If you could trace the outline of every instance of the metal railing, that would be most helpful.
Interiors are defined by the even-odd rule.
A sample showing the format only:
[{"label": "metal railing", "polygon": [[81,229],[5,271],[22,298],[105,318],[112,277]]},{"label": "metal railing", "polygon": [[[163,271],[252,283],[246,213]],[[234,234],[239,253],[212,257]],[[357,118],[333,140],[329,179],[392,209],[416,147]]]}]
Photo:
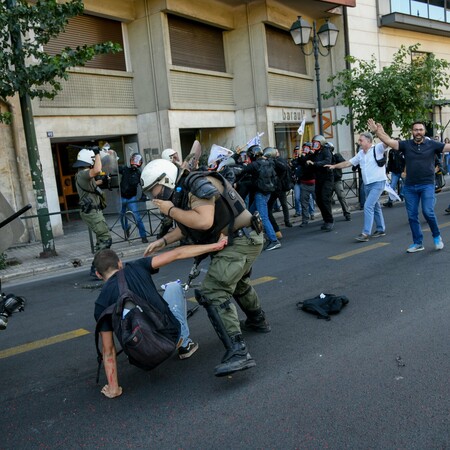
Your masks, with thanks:
[{"label": "metal railing", "polygon": [[[136,218],[130,210],[125,213],[128,222],[130,226],[129,233],[127,233],[123,230],[121,222],[121,212],[104,212],[103,213],[113,238],[113,244],[125,242],[131,242],[142,239],[138,232],[138,227]],[[145,226],[146,232],[146,237],[151,237],[155,236],[160,232],[162,223],[164,216],[160,213],[158,208],[154,208],[139,209],[138,213]],[[343,173],[343,181],[345,196],[347,198],[359,198],[359,180],[358,175],[351,171]],[[48,213],[48,216],[63,215],[67,218],[71,215],[79,215],[81,209],[74,209],[70,210],[63,210],[52,213]],[[95,253],[95,247],[94,236],[91,230],[87,227],[82,228],[88,232],[90,245],[92,253]],[[288,205],[290,209],[294,209],[294,193],[292,189],[288,196]],[[28,215],[19,218],[26,220],[38,218],[38,215]],[[348,178],[344,175],[352,175]]]}]

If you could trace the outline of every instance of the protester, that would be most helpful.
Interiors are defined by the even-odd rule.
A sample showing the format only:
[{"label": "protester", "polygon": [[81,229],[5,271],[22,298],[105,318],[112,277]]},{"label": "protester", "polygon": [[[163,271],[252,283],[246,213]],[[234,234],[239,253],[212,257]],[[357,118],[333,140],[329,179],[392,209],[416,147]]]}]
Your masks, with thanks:
[{"label": "protester", "polygon": [[276,191],[277,179],[274,162],[263,156],[263,151],[259,145],[253,145],[246,151],[251,161],[242,171],[241,176],[248,174],[252,175],[252,183],[255,191],[254,200],[249,209],[250,212],[259,211],[267,238],[267,242],[264,251],[270,251],[282,247],[278,239],[275,231],[269,217],[268,204],[271,194]]},{"label": "protester", "polygon": [[126,213],[127,209],[131,211],[133,215],[136,226],[137,225],[141,239],[143,243],[148,243],[146,231],[139,210],[138,204],[139,200],[137,196],[140,185],[140,177],[141,173],[140,168],[142,165],[143,160],[141,155],[137,153],[133,153],[130,157],[130,167],[126,166],[120,169],[121,177],[120,187],[121,197],[121,212],[120,219],[122,228],[124,231],[126,238],[129,238],[131,225],[129,225]]},{"label": "protester", "polygon": [[[364,223],[362,233],[355,238],[359,242],[367,242],[370,237],[380,237],[385,235],[385,224],[379,200],[385,188],[386,182],[386,176],[384,164],[381,168],[377,161],[384,158],[385,146],[381,143],[373,146],[373,137],[370,132],[361,133],[358,141],[360,149],[356,156],[352,158],[348,161],[344,161],[337,164],[326,166],[330,169],[340,169],[352,166],[360,166],[364,183],[365,194],[364,215]],[[376,227],[375,231],[372,235],[372,231],[374,220]]]},{"label": "protester", "polygon": [[408,140],[402,140],[398,141],[388,136],[381,124],[369,118],[368,125],[370,130],[378,135],[379,139],[395,151],[400,151],[405,155],[406,176],[403,191],[408,218],[413,240],[412,244],[408,247],[407,252],[412,253],[423,251],[423,235],[418,215],[419,205],[421,201],[422,212],[431,230],[434,244],[436,250],[444,249],[444,245],[434,211],[435,199],[435,159],[436,155],[440,158],[442,152],[450,152],[450,144],[445,144],[425,137],[426,129],[425,124],[420,121],[413,122],[411,130],[413,138]]},{"label": "protester", "polygon": [[284,221],[286,227],[292,227],[292,223],[290,222],[289,207],[287,200],[287,193],[293,188],[292,173],[289,164],[284,158],[280,157],[278,150],[272,147],[266,147],[264,150],[264,156],[274,162],[275,170],[277,177],[276,192],[271,193],[268,204],[268,209],[269,219],[275,231],[277,238],[281,238],[282,236],[280,229],[273,215],[273,210],[276,202],[279,200],[283,213]]},{"label": "protester", "polygon": [[[389,150],[387,166],[387,173],[391,175],[390,186],[394,191],[398,190],[398,192],[400,199],[403,199],[403,186],[404,182],[402,176],[405,169],[405,158],[402,152],[393,150]],[[395,200],[392,194],[389,194],[389,198],[382,206],[392,207]]]},{"label": "protester", "polygon": [[296,181],[295,190],[295,196],[299,195],[300,199],[299,215],[303,218],[300,227],[304,227],[308,225],[309,221],[314,219],[315,210],[314,206],[315,196],[315,168],[311,165],[307,164],[307,161],[311,160],[315,157],[312,151],[312,143],[308,142],[304,142],[297,158],[293,161],[293,165],[295,168]]},{"label": "protester", "polygon": [[[116,303],[119,298],[119,290],[117,274],[120,270],[124,271],[128,289],[136,294],[158,310],[164,308],[164,302],[166,302],[172,313],[180,323],[180,335],[178,353],[179,359],[188,359],[198,348],[198,344],[191,340],[186,314],[186,300],[184,294],[184,290],[180,284],[176,282],[168,283],[165,288],[164,296],[162,298],[156,288],[151,275],[157,273],[158,269],[176,260],[190,258],[214,251],[214,252],[222,250],[226,244],[227,239],[222,239],[215,244],[180,247],[152,257],[143,258],[124,264],[113,250],[101,250],[95,255],[94,262],[99,277],[105,281],[101,291],[96,301],[94,315],[97,322],[103,311],[109,306]],[[122,389],[119,385],[116,356],[116,350],[114,342],[112,322],[109,315],[109,320],[104,320],[100,325],[100,335],[105,373],[108,383],[100,390],[106,397],[113,398],[122,395]]]}]

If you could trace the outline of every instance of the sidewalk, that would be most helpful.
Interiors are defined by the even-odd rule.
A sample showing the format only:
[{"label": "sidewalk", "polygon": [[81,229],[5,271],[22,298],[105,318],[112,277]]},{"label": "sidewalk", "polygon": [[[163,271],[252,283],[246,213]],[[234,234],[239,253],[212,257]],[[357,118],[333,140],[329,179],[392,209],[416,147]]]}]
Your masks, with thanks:
[{"label": "sidewalk", "polygon": [[[41,242],[35,242],[15,245],[6,250],[8,265],[6,269],[0,270],[0,278],[3,285],[13,282],[20,281],[42,275],[84,270],[88,272],[93,259],[87,227],[80,221],[74,227],[63,236],[55,237],[55,248],[57,253],[56,257],[42,258],[38,257],[43,250]],[[111,248],[124,260],[142,256],[147,244],[142,243],[138,236],[131,240],[119,242],[118,236],[113,232],[113,244]],[[359,210],[359,205],[356,198],[347,199],[351,211]],[[281,228],[284,228],[282,212],[278,212],[274,214]],[[302,218],[294,218],[291,209],[291,221],[295,227],[300,224]],[[337,200],[332,212],[337,215],[341,214],[341,209]],[[316,207],[317,220],[321,221],[320,212]],[[156,240],[155,236],[149,236],[149,242]]]},{"label": "sidewalk", "polygon": [[[51,273],[74,270],[83,266],[88,273],[94,256],[91,251],[89,236],[87,230],[74,232],[55,238],[55,245],[57,256],[46,258],[40,258],[39,256],[43,249],[41,242],[36,242],[24,244],[9,248],[6,252],[8,263],[18,263],[14,265],[8,265],[7,269],[0,270],[0,278],[4,286],[9,282],[41,275],[47,273]],[[148,244],[143,244],[139,238],[134,240],[114,243],[112,247],[120,257],[124,259],[142,256],[145,249]],[[149,242],[156,238],[150,237]]]}]

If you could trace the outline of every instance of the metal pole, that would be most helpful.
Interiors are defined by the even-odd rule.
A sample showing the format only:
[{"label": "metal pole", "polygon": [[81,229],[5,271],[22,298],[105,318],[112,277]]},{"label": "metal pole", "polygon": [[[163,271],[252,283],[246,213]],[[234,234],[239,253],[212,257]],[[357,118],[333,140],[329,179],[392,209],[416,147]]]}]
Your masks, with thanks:
[{"label": "metal pole", "polygon": [[324,130],[323,132],[322,107],[321,96],[320,81],[320,77],[319,54],[319,46],[318,37],[316,31],[316,21],[313,21],[313,46],[315,62],[315,69],[317,89],[318,118],[319,120],[319,134],[323,136]]},{"label": "metal pole", "polygon": [[[27,92],[19,92],[19,96],[22,113],[22,117],[33,186],[36,200],[38,220],[43,248],[43,252],[39,254],[41,258],[56,256],[55,246],[47,204],[46,194],[38,148],[30,97]],[[11,39],[11,46],[14,53],[14,57],[15,63],[20,70],[25,70],[25,63],[22,51],[22,43],[19,25],[9,23],[9,31]],[[6,5],[12,11],[16,6],[15,0],[7,0]]]}]

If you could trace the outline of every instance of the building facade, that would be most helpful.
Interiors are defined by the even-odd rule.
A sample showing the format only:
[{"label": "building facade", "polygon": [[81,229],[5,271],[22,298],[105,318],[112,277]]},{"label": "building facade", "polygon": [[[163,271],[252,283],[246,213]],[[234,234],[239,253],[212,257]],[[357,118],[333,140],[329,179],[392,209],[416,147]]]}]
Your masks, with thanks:
[{"label": "building facade", "polygon": [[[304,1],[284,0],[111,0],[104,2],[85,0],[85,15],[70,22],[67,32],[49,45],[48,52],[56,52],[65,46],[113,40],[120,43],[125,51],[112,57],[97,58],[85,67],[72,69],[61,93],[53,100],[33,100],[33,107],[40,159],[44,176],[49,212],[76,208],[78,199],[74,188],[72,164],[80,146],[108,142],[119,155],[119,164],[126,164],[132,152],[141,152],[146,163],[159,156],[165,148],[175,148],[183,157],[188,154],[194,139],[199,140],[206,153],[214,143],[232,149],[243,145],[257,133],[264,133],[261,138],[262,146],[275,146],[288,158],[300,138],[297,131],[302,119],[306,118],[305,141],[318,133],[317,89],[313,55],[305,56],[292,40],[289,30],[299,15],[319,27],[328,19],[340,30],[337,43],[327,56],[319,56],[321,91],[329,90],[327,78],[345,68],[345,54],[367,59],[374,53],[381,64],[386,64],[401,44],[421,42],[425,50],[450,59],[445,50],[447,36],[432,34],[426,29],[413,30],[397,27],[400,15],[413,16],[412,12],[396,12],[404,2],[378,0]],[[16,119],[12,127],[0,126],[0,136],[5,144],[1,150],[0,173],[18,174],[0,179],[2,191],[15,209],[30,201],[31,180],[27,170],[27,157],[17,105],[2,105],[15,110]],[[353,155],[354,142],[351,127],[331,124],[345,112],[330,100],[322,101],[324,133],[347,158]],[[63,233],[62,216],[56,215],[51,217],[54,234]],[[387,17],[393,13],[396,17],[390,23]]]}]

